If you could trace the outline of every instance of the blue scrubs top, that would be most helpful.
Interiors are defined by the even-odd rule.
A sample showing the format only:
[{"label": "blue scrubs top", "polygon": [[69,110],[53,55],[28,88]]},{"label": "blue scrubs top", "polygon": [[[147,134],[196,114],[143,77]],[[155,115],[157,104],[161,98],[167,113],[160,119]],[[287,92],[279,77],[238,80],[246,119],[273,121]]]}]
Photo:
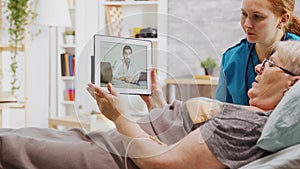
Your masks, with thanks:
[{"label": "blue scrubs top", "polygon": [[[230,48],[223,54],[221,67],[219,75],[219,80],[218,85],[216,91],[216,99],[221,100],[219,101],[243,105],[249,105],[249,99],[247,95],[248,89],[251,88],[256,76],[255,67],[259,62],[257,54],[255,48],[251,51],[251,58],[247,64],[247,59],[250,55],[249,53],[254,44],[253,43],[249,43],[246,39],[242,39],[240,43]],[[299,40],[300,42],[300,37],[296,35],[291,33],[287,33],[285,39],[286,40],[292,39],[293,40]],[[245,73],[246,69],[247,69],[247,77],[245,77]],[[247,78],[247,83],[245,86],[245,78]],[[248,63],[248,69],[245,67]]]}]

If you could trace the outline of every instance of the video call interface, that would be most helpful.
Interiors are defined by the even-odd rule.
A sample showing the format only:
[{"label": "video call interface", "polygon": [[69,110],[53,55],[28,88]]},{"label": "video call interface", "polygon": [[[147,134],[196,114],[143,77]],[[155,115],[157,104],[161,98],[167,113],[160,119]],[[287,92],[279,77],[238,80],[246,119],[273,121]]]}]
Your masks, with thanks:
[{"label": "video call interface", "polygon": [[115,88],[147,89],[147,48],[146,46],[131,44],[120,43],[110,42],[100,42],[100,60],[98,64],[100,71],[100,87],[106,87],[108,82],[109,83],[113,84]]}]

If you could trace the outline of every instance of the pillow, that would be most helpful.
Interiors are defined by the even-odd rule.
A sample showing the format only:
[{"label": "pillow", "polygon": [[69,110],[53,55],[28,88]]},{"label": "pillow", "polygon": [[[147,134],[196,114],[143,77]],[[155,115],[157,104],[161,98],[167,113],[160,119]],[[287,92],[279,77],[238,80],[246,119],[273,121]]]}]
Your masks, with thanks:
[{"label": "pillow", "polygon": [[298,81],[290,90],[285,93],[285,95],[277,106],[271,114],[266,123],[264,127],[261,135],[257,143],[257,146],[263,149],[268,151],[275,152],[287,147],[300,143],[300,85],[300,81]]}]

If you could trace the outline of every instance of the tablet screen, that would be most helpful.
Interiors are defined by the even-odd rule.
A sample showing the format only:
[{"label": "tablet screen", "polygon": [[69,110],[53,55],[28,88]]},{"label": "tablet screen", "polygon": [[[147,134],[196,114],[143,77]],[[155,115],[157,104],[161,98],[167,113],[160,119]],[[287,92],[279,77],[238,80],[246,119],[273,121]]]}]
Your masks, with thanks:
[{"label": "tablet screen", "polygon": [[91,71],[95,73],[94,74],[95,84],[106,90],[107,83],[111,83],[120,93],[127,94],[151,94],[151,81],[150,77],[151,57],[152,44],[151,41],[127,38],[114,37],[110,36],[98,35],[94,35],[94,53],[95,59],[94,66],[91,67],[95,69]]}]

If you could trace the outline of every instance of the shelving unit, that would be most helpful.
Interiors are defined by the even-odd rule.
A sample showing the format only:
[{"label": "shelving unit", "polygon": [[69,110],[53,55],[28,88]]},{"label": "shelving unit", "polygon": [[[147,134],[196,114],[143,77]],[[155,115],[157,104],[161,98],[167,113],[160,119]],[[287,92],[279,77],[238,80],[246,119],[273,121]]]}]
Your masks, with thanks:
[{"label": "shelving unit", "polygon": [[[133,37],[133,31],[134,27],[145,28],[150,27],[154,28],[158,28],[157,20],[158,14],[158,1],[112,1],[100,0],[100,7],[99,11],[101,15],[100,16],[100,27],[106,26],[107,24],[107,19],[108,19],[106,15],[108,11],[108,7],[120,7],[121,13],[122,11],[121,17],[117,10],[113,12],[116,13],[112,16],[116,17],[116,21],[119,15],[120,16],[121,28],[122,29],[121,36],[124,37]],[[106,29],[106,34],[108,34],[107,30]]]},{"label": "shelving unit", "polygon": [[[73,115],[75,111],[74,108],[74,100],[70,100],[68,92],[69,88],[75,91],[74,85],[75,86],[74,82],[75,78],[74,76],[64,75],[62,73],[62,65],[61,54],[66,53],[73,55],[75,55],[75,67],[76,65],[76,43],[75,39],[76,35],[76,0],[68,0],[69,10],[70,15],[72,24],[72,28],[60,28],[59,27],[57,37],[58,35],[57,64],[57,95],[56,112],[56,116],[62,116]],[[69,43],[66,43],[66,39],[63,33],[69,30],[73,30],[75,31],[74,42],[73,44]],[[72,97],[74,98],[74,96],[75,92],[74,92]],[[70,62],[67,63],[70,64]]]},{"label": "shelving unit", "polygon": [[167,8],[168,0],[146,1],[135,1],[133,0],[115,1],[99,0],[99,28],[100,32],[109,35],[107,30],[106,23],[106,6],[121,6],[122,10],[122,31],[120,36],[133,38],[133,31],[134,27],[145,28],[151,27],[157,29],[158,38],[140,38],[150,40],[153,42],[153,66],[159,69],[159,73],[158,78],[162,86],[166,85],[164,82],[167,76],[166,73],[167,65],[166,67],[167,61]]},{"label": "shelving unit", "polygon": [[[76,82],[77,92],[75,96],[81,99],[75,102],[67,100],[65,95],[65,91],[69,86],[74,84],[76,78],[61,76],[61,72],[60,59],[57,62],[57,89],[56,93],[57,97],[57,105],[56,107],[59,118],[62,118],[74,115],[75,110],[86,113],[97,108],[96,104],[91,106],[89,101],[90,97],[85,95],[81,92],[88,81],[88,76],[86,78],[81,69],[82,61],[80,57],[84,57],[92,55],[93,51],[90,41],[95,33],[107,34],[105,29],[106,25],[105,7],[111,5],[117,5],[122,6],[123,18],[123,32],[121,36],[126,37],[130,37],[133,32],[133,27],[138,27],[145,28],[150,27],[158,29],[158,38],[142,38],[144,39],[151,40],[153,43],[154,66],[159,68],[160,72],[159,73],[160,82],[164,83],[166,76],[165,74],[167,57],[166,52],[167,45],[166,36],[167,25],[165,19],[168,17],[162,17],[158,14],[167,14],[167,0],[149,1],[113,1],[99,0],[83,1],[75,0],[75,7],[70,9],[70,13],[72,18],[73,27],[75,31],[75,45],[67,45],[63,43],[63,33],[65,29],[59,30],[58,35],[59,39],[57,57],[60,58],[60,54],[65,52],[74,53],[79,62],[78,64],[78,68],[81,81]],[[79,110],[77,106],[79,106],[82,105],[83,109]],[[80,56],[82,52],[86,54],[84,56]],[[58,117],[54,117],[50,119],[57,118]]]}]

